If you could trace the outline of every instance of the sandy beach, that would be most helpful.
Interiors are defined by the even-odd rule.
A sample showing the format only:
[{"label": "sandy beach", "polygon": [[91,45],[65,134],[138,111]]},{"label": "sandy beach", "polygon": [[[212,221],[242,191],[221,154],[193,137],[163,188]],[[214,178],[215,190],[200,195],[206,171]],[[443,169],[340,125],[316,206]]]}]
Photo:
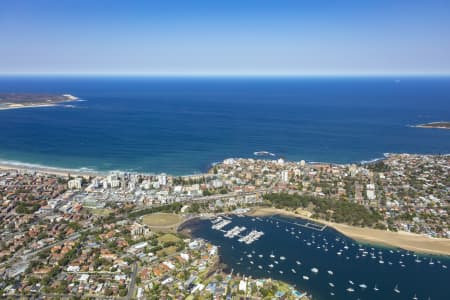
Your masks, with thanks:
[{"label": "sandy beach", "polygon": [[22,170],[24,171],[29,170],[33,170],[37,172],[42,173],[66,177],[70,174],[72,176],[99,176],[104,175],[103,173],[91,170],[66,169],[62,168],[55,168],[36,165],[30,165],[17,163],[13,162],[9,163],[5,162],[0,162],[0,170]]},{"label": "sandy beach", "polygon": [[404,232],[392,232],[374,229],[357,227],[320,220],[312,219],[305,215],[301,214],[297,214],[293,212],[274,208],[255,208],[248,214],[252,216],[266,216],[278,214],[294,217],[299,217],[321,223],[331,227],[343,234],[358,241],[375,244],[396,247],[416,252],[439,255],[450,255],[450,239],[436,238],[432,238],[422,235]]},{"label": "sandy beach", "polygon": [[32,108],[51,107],[57,106],[59,104],[43,104],[29,105],[15,104],[11,104],[7,106],[0,106],[0,110],[6,110],[21,109]]}]

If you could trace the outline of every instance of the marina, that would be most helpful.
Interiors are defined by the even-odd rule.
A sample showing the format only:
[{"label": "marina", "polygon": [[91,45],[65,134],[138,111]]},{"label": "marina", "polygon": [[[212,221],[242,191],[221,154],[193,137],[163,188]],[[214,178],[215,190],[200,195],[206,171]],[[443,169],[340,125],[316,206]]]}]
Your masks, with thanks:
[{"label": "marina", "polygon": [[233,238],[237,236],[242,232],[246,230],[246,227],[242,226],[244,227],[235,226],[230,230],[227,231],[224,236],[228,238]]},{"label": "marina", "polygon": [[425,255],[399,249],[381,247],[359,243],[342,235],[329,227],[319,229],[315,226],[306,225],[308,220],[286,218],[281,216],[253,218],[245,216],[231,216],[227,218],[216,218],[200,221],[191,228],[193,236],[202,237],[219,246],[222,261],[235,273],[256,278],[273,278],[291,283],[299,290],[311,293],[314,299],[324,300],[331,299],[345,300],[350,299],[366,299],[370,300],[389,299],[447,299],[446,283],[450,273],[447,267],[450,262],[449,257]]},{"label": "marina", "polygon": [[237,241],[242,242],[248,244],[250,244],[258,240],[264,234],[262,231],[252,230],[250,233],[245,236],[242,237]]}]

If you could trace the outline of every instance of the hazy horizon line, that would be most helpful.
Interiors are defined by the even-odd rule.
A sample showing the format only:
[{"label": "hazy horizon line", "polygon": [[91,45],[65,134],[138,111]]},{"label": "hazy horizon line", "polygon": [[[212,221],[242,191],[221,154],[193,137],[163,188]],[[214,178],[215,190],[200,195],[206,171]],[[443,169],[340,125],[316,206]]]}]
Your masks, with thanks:
[{"label": "hazy horizon line", "polygon": [[169,77],[243,77],[323,77],[450,77],[450,71],[448,72],[385,72],[352,72],[344,73],[340,72],[308,73],[267,73],[225,72],[221,73],[196,72],[0,72],[0,76],[5,77],[18,77],[29,76],[44,77],[57,76],[74,77],[78,76],[89,77]]}]

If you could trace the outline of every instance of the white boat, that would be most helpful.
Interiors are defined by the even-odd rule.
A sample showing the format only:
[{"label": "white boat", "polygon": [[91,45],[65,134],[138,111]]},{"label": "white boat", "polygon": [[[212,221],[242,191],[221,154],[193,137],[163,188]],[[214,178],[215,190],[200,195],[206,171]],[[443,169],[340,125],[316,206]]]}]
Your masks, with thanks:
[{"label": "white boat", "polygon": [[326,272],[330,275],[333,275],[334,274],[333,271],[329,270]]},{"label": "white boat", "polygon": [[275,156],[275,154],[267,151],[257,151],[253,153],[255,156]]},{"label": "white boat", "polygon": [[273,251],[272,253],[271,251],[270,258],[275,258],[274,253],[273,255]]},{"label": "white boat", "polygon": [[275,260],[274,263],[277,264],[278,264],[278,261]]},{"label": "white boat", "polygon": [[296,262],[297,265],[301,265],[301,262],[297,261]]},{"label": "white boat", "polygon": [[400,289],[399,291],[398,286],[397,284],[394,289],[394,292],[399,293],[400,293]]},{"label": "white boat", "polygon": [[257,268],[262,269],[262,266],[260,265],[257,266],[259,267]]},{"label": "white boat", "polygon": [[283,255],[282,257],[281,255],[280,260],[285,260],[286,259]]},{"label": "white boat", "polygon": [[335,285],[334,284],[330,282],[329,285],[331,287],[335,287]]},{"label": "white boat", "polygon": [[347,291],[350,292],[354,292],[354,289],[352,288],[347,288]]},{"label": "white boat", "polygon": [[281,274],[283,274],[283,271],[281,270],[278,272]]},{"label": "white boat", "polygon": [[360,284],[359,287],[363,289],[366,289],[367,287],[367,285],[365,284]]},{"label": "white boat", "polygon": [[296,271],[293,269],[291,269],[292,273],[296,274]]},{"label": "white boat", "polygon": [[351,280],[349,280],[349,284],[354,285],[354,282]]},{"label": "white boat", "polygon": [[311,267],[311,272],[316,273],[316,275],[319,271],[317,268],[313,267],[312,269]]},{"label": "white boat", "polygon": [[261,254],[258,255],[259,258],[263,258],[263,255]]},{"label": "white boat", "polygon": [[336,295],[332,292],[330,292],[330,295],[332,296]]},{"label": "white boat", "polygon": [[301,277],[305,280],[309,280],[309,277],[305,275],[304,275]]},{"label": "white boat", "polygon": [[272,264],[267,265],[271,268],[273,268],[275,266]]},{"label": "white boat", "polygon": [[379,289],[375,284],[374,289],[374,291],[379,291]]},{"label": "white boat", "polygon": [[418,300],[418,298],[415,293],[412,299],[414,300]]},{"label": "white boat", "polygon": [[434,263],[432,259],[432,257],[429,262],[429,265],[434,265]]}]

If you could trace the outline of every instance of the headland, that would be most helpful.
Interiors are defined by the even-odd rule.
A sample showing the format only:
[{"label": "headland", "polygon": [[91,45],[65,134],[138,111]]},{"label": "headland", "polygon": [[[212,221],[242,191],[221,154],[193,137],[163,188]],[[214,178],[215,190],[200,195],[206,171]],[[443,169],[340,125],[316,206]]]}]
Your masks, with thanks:
[{"label": "headland", "polygon": [[52,94],[34,94],[12,93],[2,93],[0,96],[0,110],[19,109],[27,108],[46,107],[52,107],[64,102],[75,101],[79,98],[69,94],[58,95]]},{"label": "headland", "polygon": [[441,129],[445,129],[450,130],[450,122],[448,121],[440,121],[438,122],[433,122],[416,125],[413,127],[420,128],[428,128]]}]

